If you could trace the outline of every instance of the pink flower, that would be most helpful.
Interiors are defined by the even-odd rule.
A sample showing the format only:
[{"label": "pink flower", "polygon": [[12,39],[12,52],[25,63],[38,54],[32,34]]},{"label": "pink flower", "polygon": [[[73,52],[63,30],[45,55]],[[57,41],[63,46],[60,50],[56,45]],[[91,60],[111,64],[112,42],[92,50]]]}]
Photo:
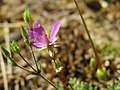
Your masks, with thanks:
[{"label": "pink flower", "polygon": [[58,22],[54,24],[50,33],[50,34],[49,38],[46,33],[44,28],[38,23],[35,23],[33,29],[34,30],[28,30],[28,39],[33,42],[33,46],[37,48],[40,48],[54,44],[54,42],[59,38],[55,35],[58,33],[61,23],[62,22]]}]

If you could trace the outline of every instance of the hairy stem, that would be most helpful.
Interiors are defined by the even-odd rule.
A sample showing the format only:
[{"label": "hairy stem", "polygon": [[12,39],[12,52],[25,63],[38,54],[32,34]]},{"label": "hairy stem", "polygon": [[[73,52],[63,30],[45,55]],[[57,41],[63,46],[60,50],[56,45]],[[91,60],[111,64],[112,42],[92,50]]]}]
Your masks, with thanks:
[{"label": "hairy stem", "polygon": [[30,47],[30,50],[34,60],[38,73],[39,71],[39,67],[38,69],[37,61],[34,54],[33,49],[34,48]]},{"label": "hairy stem", "polygon": [[17,68],[18,67],[32,74],[35,72],[30,71],[23,67],[17,64]]},{"label": "hairy stem", "polygon": [[[35,73],[21,66],[16,63],[16,66],[32,74]],[[10,60],[13,58],[9,57]]]},{"label": "hairy stem", "polygon": [[62,71],[60,73],[59,71],[59,76],[60,76],[63,82],[64,84],[65,82],[64,88],[67,90],[68,89],[67,86],[68,84],[72,90],[74,90],[72,86],[68,83],[68,81],[64,75]]},{"label": "hairy stem", "polygon": [[82,20],[83,24],[88,36],[92,47],[95,55],[96,60],[95,58],[96,62],[97,60],[98,68],[102,68],[102,67],[98,54],[93,42],[93,41],[91,37],[88,29],[84,19],[82,15],[81,11],[76,0],[74,0],[74,2],[79,12],[79,14]]},{"label": "hairy stem", "polygon": [[30,67],[36,72],[37,72],[27,61],[21,54],[20,52],[19,55]]}]

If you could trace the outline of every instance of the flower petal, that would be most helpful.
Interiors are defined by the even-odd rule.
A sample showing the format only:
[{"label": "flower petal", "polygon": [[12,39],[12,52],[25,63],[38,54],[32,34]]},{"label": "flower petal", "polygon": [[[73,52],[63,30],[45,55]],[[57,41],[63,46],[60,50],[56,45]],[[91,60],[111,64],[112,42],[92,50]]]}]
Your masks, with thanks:
[{"label": "flower petal", "polygon": [[52,45],[58,38],[59,37],[54,37],[52,41],[50,41],[49,45]]},{"label": "flower petal", "polygon": [[34,39],[39,35],[37,33],[31,30],[26,31],[28,32],[28,39],[32,41],[36,40]]},{"label": "flower petal", "polygon": [[38,33],[34,31],[30,30],[28,30],[28,39],[34,43],[34,42],[37,43],[35,42],[44,43],[45,41],[47,39]]},{"label": "flower petal", "polygon": [[47,46],[47,44],[41,43],[33,43],[33,46],[37,48],[41,48]]},{"label": "flower petal", "polygon": [[55,37],[59,30],[61,23],[59,20],[58,22],[53,25],[50,35],[50,40],[51,40]]},{"label": "flower petal", "polygon": [[40,35],[45,34],[46,34],[45,30],[39,23],[35,23],[34,26],[34,31],[40,34]]}]

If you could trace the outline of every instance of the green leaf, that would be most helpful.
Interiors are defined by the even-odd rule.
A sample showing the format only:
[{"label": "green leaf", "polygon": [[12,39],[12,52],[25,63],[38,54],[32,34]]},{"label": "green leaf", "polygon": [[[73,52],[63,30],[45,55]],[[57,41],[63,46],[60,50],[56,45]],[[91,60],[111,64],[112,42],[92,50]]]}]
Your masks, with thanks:
[{"label": "green leaf", "polygon": [[75,78],[70,78],[69,81],[69,83],[74,90],[97,90],[97,87],[93,87],[93,86],[85,82],[80,82]]},{"label": "green leaf", "polygon": [[32,42],[27,39],[23,41],[25,42],[25,44],[29,46],[32,46]]},{"label": "green leaf", "polygon": [[116,80],[118,81],[115,81],[114,85],[112,85],[108,84],[107,86],[108,90],[120,90],[120,80]]},{"label": "green leaf", "polygon": [[16,62],[11,58],[9,58],[10,60],[9,59],[8,63],[13,66],[17,66]]}]

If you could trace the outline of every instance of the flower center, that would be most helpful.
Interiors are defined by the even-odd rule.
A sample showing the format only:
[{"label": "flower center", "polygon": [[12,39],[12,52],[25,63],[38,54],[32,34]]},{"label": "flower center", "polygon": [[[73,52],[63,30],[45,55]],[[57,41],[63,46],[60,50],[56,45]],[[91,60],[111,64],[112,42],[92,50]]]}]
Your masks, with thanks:
[{"label": "flower center", "polygon": [[46,34],[41,35],[45,38],[45,44],[49,45],[50,42],[47,36],[47,34]]},{"label": "flower center", "polygon": [[44,36],[46,39],[47,35],[48,34],[43,34],[43,38]]}]

